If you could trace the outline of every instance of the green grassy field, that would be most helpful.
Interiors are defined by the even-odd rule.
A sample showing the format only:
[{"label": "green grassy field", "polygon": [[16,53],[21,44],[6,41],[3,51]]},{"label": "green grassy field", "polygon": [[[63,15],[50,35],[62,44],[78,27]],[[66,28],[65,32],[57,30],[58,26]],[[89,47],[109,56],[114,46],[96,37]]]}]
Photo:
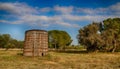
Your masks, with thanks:
[{"label": "green grassy field", "polygon": [[120,69],[120,52],[118,53],[87,53],[79,51],[75,52],[77,51],[73,51],[59,52],[48,52],[50,53],[46,56],[42,57],[26,57],[21,55],[22,53],[22,51],[18,50],[7,50],[9,51],[0,50],[0,69]]}]

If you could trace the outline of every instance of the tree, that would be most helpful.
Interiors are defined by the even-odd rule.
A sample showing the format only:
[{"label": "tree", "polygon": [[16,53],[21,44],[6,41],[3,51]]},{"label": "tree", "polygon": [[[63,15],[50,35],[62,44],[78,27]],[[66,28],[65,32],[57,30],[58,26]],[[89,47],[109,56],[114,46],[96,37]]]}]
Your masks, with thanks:
[{"label": "tree", "polygon": [[57,49],[60,48],[61,49],[65,49],[65,45],[66,46],[70,45],[72,41],[70,36],[69,35],[66,31],[54,30],[52,30],[48,32],[49,36],[49,42],[50,46],[51,46]]},{"label": "tree", "polygon": [[[120,50],[120,18],[113,18],[112,20],[110,17],[109,19],[103,21],[105,26],[105,31],[104,32],[105,32],[105,34],[103,33],[104,35],[107,35],[107,37],[104,37],[104,38],[108,38],[106,41],[109,42],[109,46],[110,46],[110,48],[109,51],[114,52],[115,50]],[[109,37],[109,38],[108,37]],[[110,41],[111,40],[111,41]],[[111,45],[111,46],[110,46]]]},{"label": "tree", "polygon": [[3,48],[5,44],[6,43],[2,40],[4,40],[2,35],[0,33],[0,48]]},{"label": "tree", "polygon": [[98,34],[99,28],[99,27],[98,23],[93,23],[89,25],[84,27],[84,28],[79,30],[78,39],[79,43],[84,46],[86,47],[88,52],[94,52],[92,51],[96,52],[100,49],[101,45],[100,45],[103,41],[102,42],[101,37],[99,33]]},{"label": "tree", "polygon": [[15,39],[13,39],[9,42],[15,45],[10,48],[21,48],[22,50],[24,42],[23,41],[19,41]]},{"label": "tree", "polygon": [[8,34],[3,34],[1,35],[0,33],[0,48],[6,48],[7,51],[9,48],[23,48],[23,41],[19,41],[15,39],[11,38],[12,37]]},{"label": "tree", "polygon": [[7,50],[10,48],[13,48],[15,45],[11,43],[9,43],[5,44],[6,51]]},{"label": "tree", "polygon": [[24,44],[24,41],[17,41],[17,46],[16,44],[17,48],[18,48],[22,49]]},{"label": "tree", "polygon": [[78,39],[79,43],[85,46],[86,46],[88,52],[89,51],[94,51],[92,52],[99,51],[108,51],[113,52],[117,50],[120,50],[120,18],[116,18],[110,19],[110,18],[105,20],[104,19],[103,24],[99,23],[94,23],[90,24],[79,30]]},{"label": "tree", "polygon": [[10,46],[12,44],[10,43],[11,39],[11,36],[8,34],[4,34],[1,36],[3,36],[4,48],[6,48],[7,51]]}]

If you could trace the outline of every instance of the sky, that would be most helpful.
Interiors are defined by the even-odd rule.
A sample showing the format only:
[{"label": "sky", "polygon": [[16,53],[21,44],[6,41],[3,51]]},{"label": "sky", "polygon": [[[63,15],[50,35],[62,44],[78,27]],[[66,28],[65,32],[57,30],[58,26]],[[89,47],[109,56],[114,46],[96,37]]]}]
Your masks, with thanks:
[{"label": "sky", "polygon": [[24,40],[25,32],[26,30],[35,29],[48,30],[46,31],[53,30],[63,30],[67,32],[71,37],[73,41],[72,44],[78,45],[76,44],[78,44],[77,40],[78,30],[89,24],[93,22],[101,22],[106,19],[109,18],[111,18],[120,17],[120,0],[0,0],[0,34],[10,34],[12,38],[19,40]]}]

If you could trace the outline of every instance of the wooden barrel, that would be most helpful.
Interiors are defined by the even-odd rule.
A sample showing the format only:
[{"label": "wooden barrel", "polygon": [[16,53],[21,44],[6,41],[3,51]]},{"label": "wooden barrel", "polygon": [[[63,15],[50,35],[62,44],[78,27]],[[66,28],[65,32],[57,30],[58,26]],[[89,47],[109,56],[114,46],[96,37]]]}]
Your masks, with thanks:
[{"label": "wooden barrel", "polygon": [[47,54],[48,48],[48,35],[47,31],[43,30],[29,30],[25,32],[25,39],[24,46],[23,55],[26,56],[43,56]]}]

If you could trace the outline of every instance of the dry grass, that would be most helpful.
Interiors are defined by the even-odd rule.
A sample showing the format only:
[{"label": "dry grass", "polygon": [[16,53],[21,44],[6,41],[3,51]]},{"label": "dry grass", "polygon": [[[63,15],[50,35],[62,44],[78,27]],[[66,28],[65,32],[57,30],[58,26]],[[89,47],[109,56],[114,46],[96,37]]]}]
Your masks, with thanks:
[{"label": "dry grass", "polygon": [[76,52],[49,52],[50,53],[46,56],[42,57],[26,57],[21,55],[22,51],[18,50],[10,50],[8,51],[0,50],[0,69],[120,69],[120,52],[118,53],[92,53]]}]

